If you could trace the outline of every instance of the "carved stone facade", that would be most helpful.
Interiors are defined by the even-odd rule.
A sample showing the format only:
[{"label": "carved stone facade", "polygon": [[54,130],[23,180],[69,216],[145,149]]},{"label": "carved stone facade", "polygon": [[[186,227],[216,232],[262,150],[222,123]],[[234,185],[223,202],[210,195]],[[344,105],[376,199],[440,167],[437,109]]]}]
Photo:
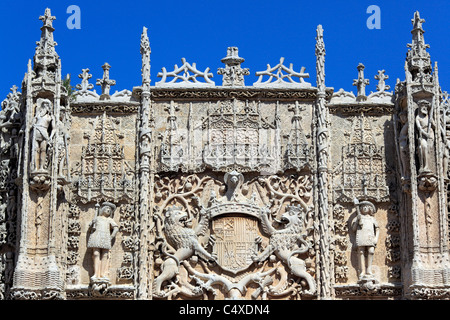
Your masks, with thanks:
[{"label": "carved stone facade", "polygon": [[21,93],[14,85],[0,110],[0,256],[0,298],[5,299],[93,299],[214,300],[231,299],[264,300],[368,299],[450,299],[449,222],[449,166],[450,126],[448,94],[440,88],[437,64],[432,65],[424,39],[423,20],[416,11],[413,21],[412,39],[405,64],[405,81],[398,80],[392,93],[385,69],[373,77],[378,81],[377,92],[365,93],[370,81],[364,77],[364,64],[357,65],[356,94],[325,86],[325,32],[319,25],[316,40],[316,85],[309,83],[305,67],[286,66],[282,57],[277,65],[255,73],[259,78],[251,87],[245,84],[251,69],[241,67],[245,60],[239,56],[237,47],[230,47],[216,75],[222,76],[221,86],[211,69],[182,59],[182,66],[156,74],[161,80],[150,86],[150,42],[145,27],[141,36],[142,86],[112,93],[111,65],[103,64],[103,78],[96,81],[102,93],[95,92],[88,69],[83,69],[73,94],[61,77],[61,58],[56,54],[52,13],[47,9],[41,18],[43,25],[34,60],[29,62]]}]

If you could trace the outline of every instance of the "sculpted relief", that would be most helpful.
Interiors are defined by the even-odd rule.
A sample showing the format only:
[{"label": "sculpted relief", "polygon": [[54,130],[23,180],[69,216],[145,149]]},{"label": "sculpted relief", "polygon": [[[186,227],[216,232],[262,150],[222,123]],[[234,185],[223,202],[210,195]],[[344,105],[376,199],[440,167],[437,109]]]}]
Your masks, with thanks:
[{"label": "sculpted relief", "polygon": [[448,253],[450,123],[448,94],[439,87],[436,64],[433,69],[423,36],[423,20],[416,12],[413,22],[412,40],[405,65],[405,81],[398,80],[393,93],[385,70],[379,65],[376,92],[370,92],[364,64],[357,65],[356,93],[326,87],[324,29],[318,25],[316,43],[316,84],[309,83],[305,66],[295,70],[293,64],[285,65],[285,60],[256,73],[259,79],[250,86],[245,81],[253,67],[245,69],[237,47],[229,47],[218,71],[182,59],[182,65],[155,74],[161,79],[151,87],[150,42],[145,26],[141,35],[142,85],[112,93],[111,88],[122,84],[110,78],[111,66],[103,64],[103,78],[96,81],[102,92],[96,93],[88,68],[83,69],[74,93],[68,79],[61,79],[61,59],[56,55],[51,12],[47,8],[34,62],[30,61],[20,94],[15,85],[0,106],[0,298],[13,299],[271,300],[368,299],[450,299],[450,260]]},{"label": "sculpted relief", "polygon": [[[159,222],[160,243],[158,253],[160,260],[159,275],[155,277],[154,290],[155,298],[197,297],[201,296],[210,298],[241,299],[250,297],[302,297],[313,296],[316,291],[316,283],[311,272],[313,243],[311,221],[311,212],[308,180],[302,177],[304,184],[298,186],[305,191],[302,196],[290,192],[281,183],[293,184],[297,181],[283,181],[278,177],[256,177],[247,181],[242,173],[235,171],[224,174],[224,182],[207,176],[203,178],[192,176],[174,182],[183,183],[177,189],[186,191],[186,184],[189,191],[172,195],[166,184],[161,184],[156,193],[165,194],[160,200],[163,206],[155,217]],[[275,192],[272,199],[268,197],[271,189]],[[255,291],[252,283],[256,284],[260,288]],[[192,206],[183,208],[189,202]]]}]

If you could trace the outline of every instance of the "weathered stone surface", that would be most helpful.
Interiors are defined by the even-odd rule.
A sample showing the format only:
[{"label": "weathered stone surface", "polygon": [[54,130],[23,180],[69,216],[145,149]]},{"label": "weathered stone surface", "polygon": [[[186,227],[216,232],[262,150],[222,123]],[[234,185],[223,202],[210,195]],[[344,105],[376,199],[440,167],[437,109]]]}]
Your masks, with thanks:
[{"label": "weathered stone surface", "polygon": [[142,86],[111,93],[110,65],[103,65],[104,77],[97,80],[101,93],[95,91],[88,68],[81,71],[75,92],[70,95],[61,78],[61,58],[56,54],[52,13],[47,9],[41,18],[43,25],[33,64],[29,62],[21,93],[15,85],[3,103],[0,113],[0,236],[1,260],[0,295],[1,299],[264,299],[450,299],[450,264],[448,254],[448,168],[450,137],[449,99],[439,86],[437,63],[433,68],[424,38],[423,21],[418,12],[414,14],[412,40],[405,64],[405,81],[398,81],[391,93],[386,70],[378,70],[376,91],[368,93],[363,63],[358,65],[357,94],[326,87],[324,30],[318,25],[316,41],[316,86],[305,81],[310,74],[285,66],[283,57],[277,65],[255,73],[261,77],[251,87],[244,84],[249,71],[235,46],[229,48],[217,73],[223,77],[219,86],[209,68],[202,72],[184,59],[169,72],[163,67],[154,86],[150,86],[150,41],[145,27],[141,36]]}]

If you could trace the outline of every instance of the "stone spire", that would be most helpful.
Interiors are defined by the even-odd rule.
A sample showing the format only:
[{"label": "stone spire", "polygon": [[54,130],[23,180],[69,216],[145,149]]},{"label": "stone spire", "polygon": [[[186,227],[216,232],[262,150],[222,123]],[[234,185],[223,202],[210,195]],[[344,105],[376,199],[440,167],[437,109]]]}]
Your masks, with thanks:
[{"label": "stone spire", "polygon": [[315,52],[316,56],[317,86],[320,92],[324,94],[326,89],[325,84],[325,54],[326,56],[325,44],[323,38],[323,29],[321,24],[317,28],[317,32]]},{"label": "stone spire", "polygon": [[51,9],[47,8],[44,15],[38,18],[44,23],[40,30],[42,31],[40,40],[36,43],[37,45],[35,55],[35,67],[41,65],[46,66],[50,64],[56,64],[56,60],[58,56],[55,50],[55,46],[58,44],[54,40],[53,33],[55,30],[53,27],[53,22],[56,18],[51,15]]},{"label": "stone spire", "polygon": [[144,88],[143,89],[147,91],[149,90],[151,80],[150,79],[150,57],[151,51],[150,44],[147,32],[148,29],[145,27],[143,27],[143,31],[141,37],[141,41],[140,50],[142,57],[142,83]]},{"label": "stone spire", "polygon": [[56,83],[60,83],[60,70],[61,63],[58,55],[54,49],[57,44],[54,40],[53,33],[55,30],[53,27],[53,22],[56,18],[51,15],[51,11],[48,7],[45,11],[44,15],[38,18],[44,23],[41,29],[41,35],[40,40],[36,42],[36,46],[34,58],[34,63],[33,70],[35,74],[32,83],[33,90],[43,90],[56,93]]},{"label": "stone spire", "polygon": [[413,19],[411,20],[413,25],[412,36],[412,43],[407,45],[410,49],[407,54],[408,68],[412,75],[414,81],[418,75],[419,77],[424,75],[431,74],[432,68],[430,57],[430,54],[425,50],[431,47],[427,44],[425,44],[424,35],[425,31],[423,30],[422,26],[426,19],[420,19],[420,13],[416,11]]}]

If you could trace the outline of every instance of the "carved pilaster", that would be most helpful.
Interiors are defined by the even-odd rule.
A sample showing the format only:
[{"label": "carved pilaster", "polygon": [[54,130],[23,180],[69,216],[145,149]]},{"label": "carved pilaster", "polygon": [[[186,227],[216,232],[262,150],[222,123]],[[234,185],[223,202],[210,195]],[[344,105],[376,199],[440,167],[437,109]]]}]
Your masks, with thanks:
[{"label": "carved pilaster", "polygon": [[152,299],[151,285],[153,272],[153,252],[149,249],[149,245],[153,240],[153,233],[152,228],[153,224],[151,199],[153,198],[153,188],[154,174],[152,168],[152,149],[153,133],[150,124],[151,111],[150,90],[150,58],[151,50],[146,28],[144,26],[141,38],[142,72],[142,86],[139,131],[139,158],[136,160],[139,161],[139,215],[138,215],[140,230],[140,247],[138,251],[139,257],[136,259],[139,263],[137,278],[137,295],[138,299]]},{"label": "carved pilaster", "polygon": [[20,182],[22,204],[20,213],[21,227],[19,255],[14,275],[14,283],[11,294],[14,299],[30,299],[36,295],[45,298],[61,298],[61,294],[63,283],[61,268],[64,259],[60,259],[63,244],[57,243],[55,235],[57,230],[61,229],[65,222],[66,217],[58,215],[58,194],[67,179],[63,179],[64,170],[68,179],[67,163],[64,159],[63,151],[67,146],[67,137],[62,130],[67,124],[61,115],[68,106],[67,90],[63,87],[61,79],[61,62],[54,48],[56,44],[53,39],[53,30],[52,22],[55,18],[51,14],[50,10],[46,9],[44,16],[40,17],[43,22],[41,38],[37,45],[33,70],[30,60],[23,87],[26,96],[25,117],[21,163],[23,164],[17,181]]},{"label": "carved pilaster", "polygon": [[316,46],[316,62],[317,80],[318,96],[316,102],[316,119],[317,123],[316,128],[317,132],[316,135],[318,171],[318,202],[319,234],[320,244],[319,255],[320,259],[318,277],[320,285],[320,297],[324,299],[330,299],[333,295],[332,288],[334,268],[330,250],[331,238],[329,226],[329,216],[330,212],[329,208],[328,189],[329,178],[328,175],[328,162],[329,150],[328,141],[329,137],[328,128],[328,110],[326,106],[325,65],[325,45],[323,39],[323,30],[320,24],[317,29]]},{"label": "carved pilaster", "polygon": [[[399,158],[400,176],[403,186],[402,198],[400,211],[402,215],[402,233],[407,253],[402,254],[405,261],[404,279],[406,287],[406,291],[413,299],[415,290],[422,288],[444,287],[450,286],[450,272],[448,254],[448,235],[446,223],[447,217],[444,166],[443,160],[445,146],[442,133],[443,128],[440,124],[440,90],[437,66],[432,71],[430,58],[426,50],[429,46],[424,43],[422,24],[424,21],[416,11],[413,21],[413,41],[408,52],[405,66],[406,78],[405,83],[397,83],[396,93],[397,117],[397,153]],[[403,91],[405,95],[399,94]]]}]

